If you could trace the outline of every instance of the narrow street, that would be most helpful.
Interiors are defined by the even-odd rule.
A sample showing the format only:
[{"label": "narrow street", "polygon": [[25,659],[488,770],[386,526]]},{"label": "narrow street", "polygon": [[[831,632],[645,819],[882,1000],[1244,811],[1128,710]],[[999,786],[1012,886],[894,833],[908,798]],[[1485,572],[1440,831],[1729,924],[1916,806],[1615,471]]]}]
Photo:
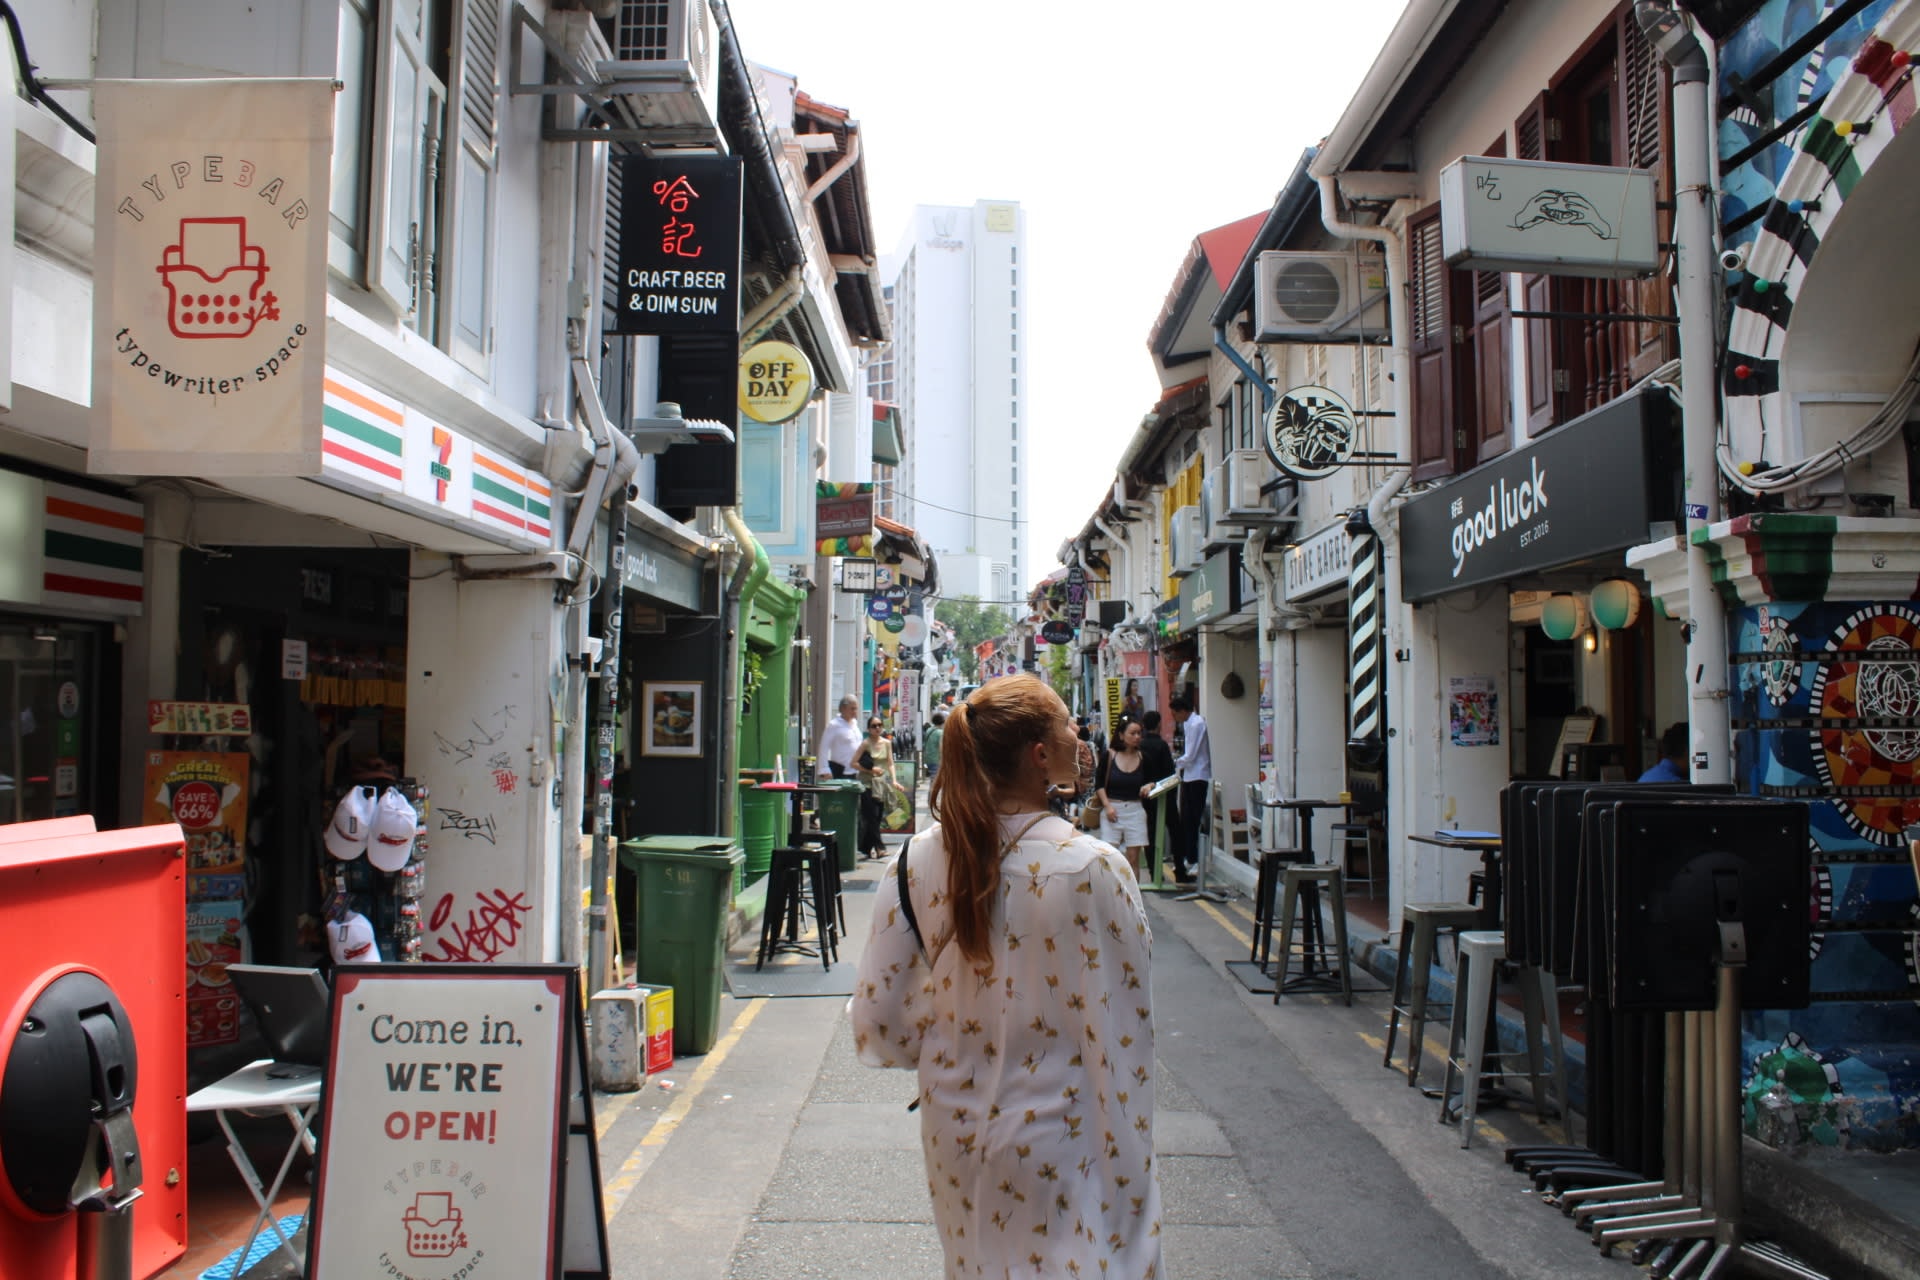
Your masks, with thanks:
[{"label": "narrow street", "polygon": [[[1245,955],[1252,915],[1246,903],[1178,902],[1163,894],[1148,899],[1155,932],[1154,979],[1159,1075],[1155,1133],[1165,1205],[1167,1274],[1182,1280],[1222,1276],[1292,1278],[1628,1276],[1639,1273],[1621,1258],[1606,1259],[1502,1162],[1498,1139],[1460,1150],[1457,1129],[1436,1124],[1436,1105],[1379,1064],[1387,995],[1357,993],[1351,1010],[1324,996],[1288,996],[1280,1006],[1245,992],[1223,965]],[[924,1182],[910,1074],[867,1069],[855,1061],[843,997],[734,1000],[723,1000],[721,1038],[708,1056],[682,1061],[639,1093],[600,1102],[611,1248],[620,1276],[765,1280],[793,1277],[937,1278],[941,1260]],[[881,863],[867,863],[848,880],[847,900],[856,959]],[[1533,1136],[1523,1112],[1501,1109],[1482,1115],[1489,1135]],[[1429,1027],[1428,1074],[1437,1073],[1440,1048]]]}]

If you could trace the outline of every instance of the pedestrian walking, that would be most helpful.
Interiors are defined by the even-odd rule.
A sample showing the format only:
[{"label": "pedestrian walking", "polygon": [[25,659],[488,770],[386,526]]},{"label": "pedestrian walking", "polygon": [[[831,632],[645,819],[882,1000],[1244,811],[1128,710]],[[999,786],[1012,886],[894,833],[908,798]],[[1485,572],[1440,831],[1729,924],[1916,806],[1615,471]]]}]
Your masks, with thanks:
[{"label": "pedestrian walking", "polygon": [[[1150,786],[1176,773],[1173,750],[1159,731],[1163,719],[1159,710],[1147,710],[1141,717],[1142,734],[1141,747],[1145,773],[1144,786]],[[1156,838],[1154,834],[1161,830],[1160,811],[1167,798],[1164,794],[1144,801],[1145,818],[1150,842]],[[1167,825],[1171,825],[1172,814],[1169,810]]]},{"label": "pedestrian walking", "polygon": [[859,834],[860,851],[863,856],[875,858],[884,856],[883,832],[885,815],[892,803],[897,786],[894,779],[892,746],[884,732],[883,722],[876,716],[868,720],[866,738],[860,742],[855,760],[855,770],[865,783],[866,790],[861,799]]},{"label": "pedestrian walking", "polygon": [[1182,732],[1182,752],[1174,763],[1182,779],[1179,789],[1180,839],[1176,847],[1176,879],[1184,883],[1192,879],[1201,854],[1200,833],[1202,819],[1206,811],[1212,779],[1206,720],[1194,709],[1189,696],[1181,695],[1170,700],[1170,707]]},{"label": "pedestrian walking", "polygon": [[942,743],[947,712],[943,709],[934,712],[931,718],[931,723],[922,748],[922,754],[929,784],[937,774],[940,764]]},{"label": "pedestrian walking", "polygon": [[894,873],[884,876],[849,1010],[860,1060],[876,1067],[918,1068],[923,1156],[949,1277],[1070,1276],[1147,1280],[1160,1274],[1160,1196],[1153,1164],[1154,1043],[1149,978],[1151,938],[1137,886],[1119,853],[1048,812],[1049,789],[1075,785],[1078,741],[1064,703],[1038,678],[1019,675],[991,681],[955,709],[947,724],[942,767],[930,800],[937,823],[910,843]]},{"label": "pedestrian walking", "polygon": [[1097,794],[1101,803],[1101,836],[1111,844],[1123,849],[1138,878],[1144,868],[1144,856],[1148,840],[1145,806],[1141,799],[1141,791],[1146,782],[1146,767],[1141,747],[1143,730],[1137,721],[1122,721],[1112,748],[1104,758],[1097,783]]},{"label": "pedestrian walking", "polygon": [[859,701],[851,695],[845,695],[839,702],[836,716],[821,733],[818,749],[832,777],[840,778],[853,776],[853,761],[861,740],[858,724]]}]

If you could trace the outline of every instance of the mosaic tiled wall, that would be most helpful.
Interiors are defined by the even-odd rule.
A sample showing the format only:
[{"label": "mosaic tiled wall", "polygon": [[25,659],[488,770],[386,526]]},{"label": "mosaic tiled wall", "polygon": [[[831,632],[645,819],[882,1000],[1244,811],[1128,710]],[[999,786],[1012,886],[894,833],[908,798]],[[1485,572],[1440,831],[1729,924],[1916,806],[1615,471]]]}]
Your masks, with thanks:
[{"label": "mosaic tiled wall", "polygon": [[1902,829],[1920,815],[1920,607],[1912,603],[1822,603],[1743,605],[1729,618],[1737,783],[1750,794],[1808,800],[1814,869],[1809,891],[1813,1006],[1805,1011],[1760,1011],[1749,1014],[1746,1027],[1748,1070],[1764,1085],[1781,1070],[1801,1103],[1805,1139],[1828,1145],[1889,1149],[1920,1144],[1920,906]]}]

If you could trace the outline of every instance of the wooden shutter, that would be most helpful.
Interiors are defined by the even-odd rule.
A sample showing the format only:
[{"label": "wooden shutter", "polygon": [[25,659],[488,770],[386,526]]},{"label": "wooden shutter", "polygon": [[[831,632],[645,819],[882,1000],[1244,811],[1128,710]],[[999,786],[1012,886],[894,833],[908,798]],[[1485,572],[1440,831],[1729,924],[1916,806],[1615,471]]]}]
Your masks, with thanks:
[{"label": "wooden shutter", "polygon": [[1506,275],[1493,271],[1474,271],[1473,275],[1473,323],[1472,327],[1474,414],[1476,429],[1472,444],[1474,457],[1462,460],[1474,465],[1505,451],[1510,445],[1510,412],[1508,338],[1511,321],[1506,289]]},{"label": "wooden shutter", "polygon": [[1415,480],[1450,472],[1452,424],[1455,407],[1451,309],[1448,302],[1450,272],[1444,263],[1438,209],[1421,215],[1408,226],[1410,273],[1412,408],[1411,446]]},{"label": "wooden shutter", "polygon": [[373,149],[373,206],[369,226],[368,287],[404,316],[412,316],[417,310],[429,107],[433,77],[425,53],[428,16],[425,0],[392,0],[379,10],[380,72]]},{"label": "wooden shutter", "polygon": [[[1613,164],[1652,170],[1655,176],[1656,198],[1663,203],[1671,200],[1669,73],[1629,13],[1620,20],[1619,94],[1621,119]],[[1637,381],[1678,352],[1671,325],[1655,323],[1622,324],[1628,382]],[[1622,282],[1622,309],[1634,314],[1673,315],[1671,277],[1663,272],[1649,279]],[[1656,211],[1656,222],[1661,242],[1672,242],[1672,212]]]},{"label": "wooden shutter", "polygon": [[[1555,374],[1559,366],[1554,322],[1529,318],[1524,324],[1525,397],[1525,422],[1530,438],[1554,424],[1559,414],[1555,390]],[[1524,160],[1549,160],[1548,141],[1551,127],[1545,94],[1538,95],[1516,122],[1514,129],[1514,158]],[[1520,274],[1521,309],[1529,311],[1551,310],[1555,299],[1551,276],[1538,272]]]},{"label": "wooden shutter", "polygon": [[501,0],[460,0],[452,101],[457,112],[451,189],[442,237],[449,261],[444,345],[464,366],[485,377],[491,345],[492,259],[493,225],[498,162],[497,115],[498,54],[500,46]]}]

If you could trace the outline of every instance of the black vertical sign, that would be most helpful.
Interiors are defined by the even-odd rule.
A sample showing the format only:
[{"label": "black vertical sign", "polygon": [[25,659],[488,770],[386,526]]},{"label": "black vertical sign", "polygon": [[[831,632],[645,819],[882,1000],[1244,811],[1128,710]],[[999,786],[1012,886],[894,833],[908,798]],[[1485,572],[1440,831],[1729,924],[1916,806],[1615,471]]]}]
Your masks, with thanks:
[{"label": "black vertical sign", "polygon": [[681,157],[633,155],[618,159],[622,167],[617,305],[614,332],[621,334],[734,334],[738,332],[742,210],[742,168],[738,157],[708,155]]}]

